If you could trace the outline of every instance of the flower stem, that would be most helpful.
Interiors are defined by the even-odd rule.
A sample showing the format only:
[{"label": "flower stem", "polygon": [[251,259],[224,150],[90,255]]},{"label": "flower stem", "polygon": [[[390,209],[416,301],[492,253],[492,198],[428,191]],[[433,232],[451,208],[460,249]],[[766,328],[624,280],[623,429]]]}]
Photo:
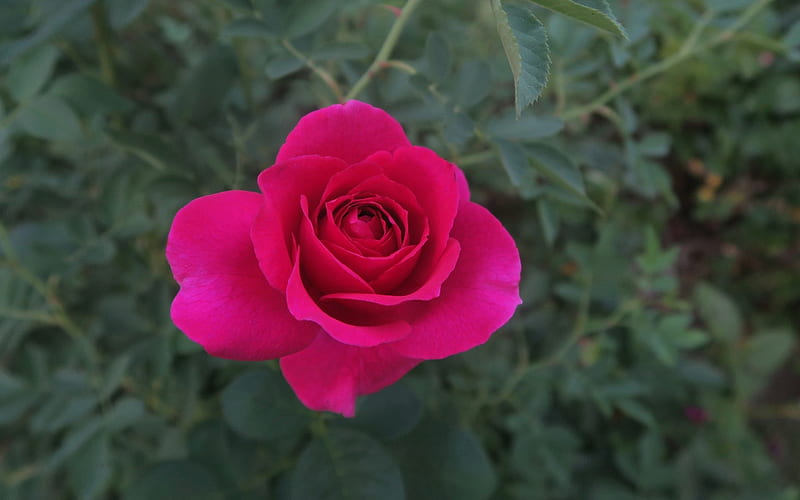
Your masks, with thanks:
[{"label": "flower stem", "polygon": [[[54,324],[58,326],[71,337],[82,350],[87,360],[92,366],[96,367],[98,363],[98,354],[94,346],[82,330],[75,324],[66,311],[62,303],[52,290],[50,286],[42,280],[22,264],[12,246],[9,234],[4,225],[0,221],[0,249],[5,259],[5,264],[21,279],[30,286],[46,300],[51,310],[49,313],[36,311],[32,312],[27,311],[22,314],[7,314],[16,318],[34,321],[40,321],[45,324]],[[6,315],[7,311],[0,311],[0,315]]]},{"label": "flower stem", "polygon": [[388,60],[409,18],[421,0],[408,0],[401,13],[392,27],[374,60],[365,72],[354,85],[345,97],[345,100],[350,100],[356,98],[364,89],[372,79],[375,74],[380,70],[384,62]]},{"label": "flower stem", "polygon": [[113,50],[111,43],[111,29],[109,25],[107,12],[104,0],[99,0],[91,8],[91,15],[97,47],[98,55],[101,67],[101,72],[104,82],[110,86],[114,86],[115,76],[113,62],[114,57]]},{"label": "flower stem", "polygon": [[281,43],[291,54],[299,59],[321,79],[331,90],[335,96],[338,102],[343,102],[344,100],[340,87],[331,74],[316,64],[307,56],[301,52],[287,39],[283,39]]},{"label": "flower stem", "polygon": [[[646,68],[642,71],[634,74],[620,83],[612,87],[593,101],[585,105],[565,111],[560,117],[564,120],[570,120],[592,112],[605,105],[610,101],[627,90],[644,81],[665,72],[674,66],[703,52],[734,39],[736,34],[773,0],[760,0],[750,5],[732,25],[715,37],[703,44],[697,44],[696,40],[699,35],[699,29],[695,30],[681,49],[669,57]],[[705,26],[705,22],[698,23],[701,29]]]}]

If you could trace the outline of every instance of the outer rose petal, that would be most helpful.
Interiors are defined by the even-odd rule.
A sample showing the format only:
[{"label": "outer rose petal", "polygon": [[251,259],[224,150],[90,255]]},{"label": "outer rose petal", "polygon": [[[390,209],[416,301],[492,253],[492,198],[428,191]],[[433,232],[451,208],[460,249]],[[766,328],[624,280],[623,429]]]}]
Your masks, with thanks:
[{"label": "outer rose petal", "polygon": [[309,347],[297,353],[282,358],[280,362],[284,376],[302,402],[311,409],[319,411],[332,411],[348,417],[354,417],[356,398],[360,395],[370,394],[394,383],[421,361],[399,355],[386,345],[368,348],[349,346],[337,342],[322,332]]},{"label": "outer rose petal", "polygon": [[[253,248],[248,237],[249,227],[261,203],[260,196],[256,193],[245,191],[227,191],[195,199],[179,210],[175,216],[167,239],[166,256],[176,280],[179,284],[188,276],[195,276],[207,274],[247,274],[255,260]],[[257,265],[253,270],[258,271]]]},{"label": "outer rose petal", "polygon": [[412,332],[406,337],[390,345],[399,353],[418,359],[439,359],[470,349],[487,341],[491,334],[509,320],[520,303],[519,286],[521,267],[519,253],[512,238],[496,218],[483,207],[471,202],[461,204],[451,235],[461,243],[461,253],[458,263],[449,278],[445,281],[439,298],[419,306],[419,314],[411,318]]},{"label": "outer rose petal", "polygon": [[276,162],[280,163],[297,156],[310,155],[330,156],[339,158],[350,164],[357,163],[376,151],[390,151],[410,144],[402,128],[397,121],[384,111],[359,101],[350,101],[342,105],[333,105],[310,113],[304,116],[290,133],[278,154]]},{"label": "outer rose petal", "polygon": [[464,172],[458,167],[455,168],[456,174],[456,178],[458,186],[461,204],[467,203],[470,199],[471,195],[467,181]]},{"label": "outer rose petal", "polygon": [[284,297],[269,286],[260,272],[249,235],[251,225],[261,204],[261,195],[243,191],[228,191],[199,198],[189,203],[176,214],[167,242],[167,258],[181,289],[173,302],[171,313],[173,321],[189,338],[200,344],[212,355],[236,360],[260,360],[277,358],[300,350],[311,342],[319,330],[315,324],[295,320],[288,311]]},{"label": "outer rose petal", "polygon": [[176,326],[192,340],[203,346],[211,356],[242,361],[260,361],[282,357],[296,352],[306,347],[320,330],[316,324],[297,320],[289,314],[284,297],[270,286],[259,273],[253,278],[236,275],[212,275],[186,278],[171,307],[171,317]]}]

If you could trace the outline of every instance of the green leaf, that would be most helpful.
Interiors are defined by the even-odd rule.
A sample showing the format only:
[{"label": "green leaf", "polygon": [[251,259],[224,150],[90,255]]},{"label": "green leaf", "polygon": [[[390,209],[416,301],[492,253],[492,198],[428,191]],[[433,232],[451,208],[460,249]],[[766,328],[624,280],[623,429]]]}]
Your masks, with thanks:
[{"label": "green leaf", "polygon": [[449,110],[445,116],[444,121],[443,135],[446,141],[459,147],[463,146],[474,134],[475,126],[474,122],[465,113]]},{"label": "green leaf", "polygon": [[243,373],[226,387],[222,394],[222,405],[223,415],[226,421],[234,431],[249,438],[259,440],[270,440],[299,434],[309,425],[309,414],[300,404],[281,376],[275,372],[263,370],[254,370]]},{"label": "green leaf", "polygon": [[47,94],[40,97],[23,107],[18,118],[18,122],[24,131],[36,137],[57,141],[75,141],[82,136],[81,124],[77,115],[63,99],[54,95]]},{"label": "green leaf", "polygon": [[298,460],[291,477],[291,499],[296,500],[315,499],[313,500],[405,500],[404,486],[399,468],[392,458],[379,443],[366,435],[353,430],[333,428],[310,443],[305,449]]},{"label": "green leaf", "polygon": [[134,481],[123,497],[124,500],[174,500],[178,499],[207,500],[220,500],[224,498],[218,481],[212,471],[201,465],[190,461],[162,462],[150,469],[141,477]]},{"label": "green leaf", "polygon": [[112,408],[103,415],[106,428],[114,432],[123,430],[135,424],[145,416],[146,412],[144,404],[140,399],[132,396],[127,396],[116,401]]},{"label": "green leaf", "polygon": [[171,111],[179,120],[194,121],[200,121],[221,112],[225,98],[236,80],[238,72],[233,52],[229,47],[217,46],[207,50],[205,56],[198,65],[194,67],[179,87],[175,99],[171,107]]},{"label": "green leaf", "polygon": [[650,410],[644,405],[633,399],[622,399],[615,402],[615,405],[626,415],[648,427],[657,427],[656,419]]},{"label": "green leaf", "polygon": [[695,288],[694,301],[700,316],[707,326],[712,336],[719,341],[727,343],[736,340],[743,332],[743,323],[739,310],[730,298],[720,290],[707,283],[701,283]]},{"label": "green leaf", "polygon": [[669,153],[671,142],[671,138],[668,133],[658,132],[654,132],[646,135],[641,139],[637,145],[638,152],[643,155],[649,157],[660,158],[665,156]]},{"label": "green leaf", "polygon": [[551,146],[540,144],[528,146],[527,151],[533,167],[542,175],[556,185],[579,197],[585,204],[600,212],[599,207],[586,195],[582,173],[570,158]]},{"label": "green leaf", "polygon": [[706,8],[719,13],[741,10],[753,4],[752,0],[705,0]]},{"label": "green leaf", "polygon": [[494,141],[500,153],[501,162],[512,184],[519,189],[521,195],[527,199],[533,199],[539,195],[539,190],[532,175],[533,171],[530,166],[526,153],[523,147],[515,143],[502,140]]},{"label": "green leaf", "polygon": [[462,64],[457,73],[455,80],[455,87],[453,91],[453,100],[463,109],[468,109],[483,101],[489,95],[491,83],[491,68],[485,61],[468,60]]},{"label": "green leaf", "polygon": [[709,336],[705,331],[697,329],[689,328],[676,332],[671,338],[674,345],[679,348],[689,350],[703,346],[709,342]]},{"label": "green leaf", "polygon": [[548,246],[552,247],[558,234],[559,220],[557,212],[552,211],[549,202],[543,199],[539,199],[537,202],[537,213],[544,238]]},{"label": "green leaf", "polygon": [[51,471],[62,465],[65,461],[75,454],[78,450],[94,436],[103,429],[104,422],[102,418],[96,416],[91,418],[80,425],[71,429],[56,450],[50,454],[45,464],[44,468]]},{"label": "green leaf", "polygon": [[253,6],[250,0],[216,0],[223,3],[234,10],[244,12],[252,12]]},{"label": "green leaf", "polygon": [[435,500],[448,499],[471,500],[486,500],[492,495],[497,483],[494,470],[481,444],[472,433],[447,424],[436,422],[424,422],[411,433],[392,444],[392,449],[401,466],[406,483],[407,498],[417,500]]},{"label": "green leaf", "polygon": [[81,500],[89,500],[97,498],[107,489],[112,477],[112,460],[109,436],[105,433],[101,433],[92,438],[75,453],[68,463],[67,470],[70,487],[77,498]]},{"label": "green leaf", "polygon": [[23,102],[35,96],[43,87],[50,77],[60,52],[52,45],[46,45],[28,53],[12,66],[8,73],[5,83],[10,95],[18,102]]},{"label": "green leaf", "polygon": [[105,0],[109,20],[111,25],[114,30],[121,30],[138,18],[146,8],[150,0]]},{"label": "green leaf", "polygon": [[54,95],[62,97],[80,114],[87,117],[103,113],[123,113],[131,110],[134,105],[131,101],[119,95],[115,90],[104,83],[88,75],[80,73],[72,73],[60,77],[54,82],[48,93]]},{"label": "green leaf", "polygon": [[107,398],[113,394],[120,385],[125,375],[127,374],[131,359],[130,355],[121,355],[112,362],[111,363],[106,371],[105,377],[98,396],[100,400]]},{"label": "green leaf", "polygon": [[359,400],[356,415],[350,422],[356,426],[368,432],[375,437],[383,439],[393,439],[409,433],[419,422],[422,415],[422,407],[419,400],[404,382],[398,382],[377,393],[366,396]]},{"label": "green leaf", "polygon": [[743,348],[744,369],[756,376],[768,376],[782,365],[792,353],[796,341],[792,329],[778,329],[759,332],[748,339]]},{"label": "green leaf", "polygon": [[284,55],[271,60],[265,65],[265,74],[272,79],[279,79],[300,70],[304,67],[304,62],[292,55]]},{"label": "green leaf", "polygon": [[288,12],[288,21],[285,34],[290,38],[297,38],[308,34],[318,29],[330,19],[337,10],[338,6],[336,0],[309,0],[302,2],[297,2],[293,3]]},{"label": "green leaf", "polygon": [[232,21],[224,27],[220,35],[223,39],[242,38],[273,38],[279,35],[265,23],[255,18],[241,18]]},{"label": "green leaf", "polygon": [[445,81],[449,75],[452,62],[452,55],[446,39],[441,35],[435,32],[431,32],[427,37],[425,49],[425,73],[435,82],[441,83]]},{"label": "green leaf", "polygon": [[117,132],[111,131],[109,134],[113,144],[125,151],[138,157],[148,164],[160,170],[164,170],[183,164],[183,158],[175,148],[164,140],[160,135],[150,134],[142,134],[124,131]]},{"label": "green leaf", "polygon": [[535,3],[549,9],[599,29],[623,38],[627,38],[624,28],[617,21],[607,1],[608,0],[531,0]]},{"label": "green leaf", "polygon": [[563,129],[563,121],[555,117],[527,115],[518,119],[511,116],[491,119],[487,125],[487,131],[491,137],[509,140],[535,140],[553,136]]},{"label": "green leaf", "polygon": [[678,256],[679,252],[679,248],[662,249],[659,236],[653,227],[648,225],[645,229],[645,246],[644,253],[636,257],[636,262],[643,272],[651,274],[663,273],[673,266]]},{"label": "green leaf", "polygon": [[492,0],[492,6],[499,35],[514,78],[516,111],[518,117],[524,108],[536,101],[545,87],[549,76],[550,58],[545,27],[528,7],[516,4],[506,4],[500,0]]},{"label": "green leaf", "polygon": [[54,2],[53,6],[30,34],[0,48],[0,69],[24,53],[44,42],[57,33],[74,18],[90,6],[96,0],[64,0],[59,2]]},{"label": "green leaf", "polygon": [[783,39],[783,43],[789,48],[800,48],[800,20],[797,20],[786,33]]}]

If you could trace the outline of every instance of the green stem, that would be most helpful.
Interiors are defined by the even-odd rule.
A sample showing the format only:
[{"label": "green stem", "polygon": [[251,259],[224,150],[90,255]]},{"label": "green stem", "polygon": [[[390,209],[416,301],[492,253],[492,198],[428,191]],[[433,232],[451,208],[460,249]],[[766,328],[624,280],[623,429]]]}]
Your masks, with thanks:
[{"label": "green stem", "polygon": [[101,67],[101,71],[103,79],[108,85],[113,86],[115,81],[115,77],[113,65],[114,56],[111,41],[111,29],[109,25],[107,13],[104,0],[98,0],[91,8],[91,15],[97,47],[98,55]]},{"label": "green stem", "polygon": [[579,301],[575,324],[568,338],[548,356],[535,362],[519,367],[509,379],[503,388],[491,402],[495,405],[509,399],[518,385],[527,375],[540,369],[555,365],[560,362],[574,344],[580,340],[586,333],[586,327],[588,320],[589,308],[591,304],[591,294],[593,286],[594,273],[590,270],[586,277],[586,281]]},{"label": "green stem", "polygon": [[331,90],[335,96],[338,102],[343,102],[344,100],[340,87],[331,74],[316,64],[307,56],[301,52],[287,39],[283,39],[282,44],[291,54],[299,59],[321,79]]},{"label": "green stem", "polygon": [[56,324],[74,340],[84,351],[85,356],[92,366],[98,366],[98,354],[94,346],[84,333],[71,319],[64,308],[61,302],[46,283],[24,266],[18,258],[11,244],[9,235],[4,225],[0,222],[0,247],[11,270],[38,292],[47,302],[52,310],[52,315],[45,318],[40,318],[43,322]]},{"label": "green stem", "polygon": [[395,22],[387,36],[375,59],[364,73],[345,96],[345,100],[350,100],[356,98],[364,89],[369,83],[377,72],[389,58],[406,24],[412,13],[417,7],[421,0],[408,0],[401,13]]},{"label": "green stem", "polygon": [[680,63],[710,49],[734,39],[736,34],[773,0],[759,0],[746,9],[737,20],[731,26],[709,41],[703,44],[696,44],[696,36],[690,36],[686,43],[681,49],[671,56],[631,76],[608,90],[596,99],[585,105],[564,112],[560,117],[564,120],[571,120],[592,112],[604,105],[619,95],[638,84],[648,79],[665,72]]},{"label": "green stem", "polygon": [[456,158],[455,163],[461,167],[478,164],[484,163],[495,159],[497,155],[494,150],[489,150],[480,152],[463,156]]},{"label": "green stem", "polygon": [[242,40],[235,40],[233,44],[241,76],[241,81],[244,98],[248,109],[253,109],[255,105],[253,93],[253,73],[248,63],[245,42]]}]

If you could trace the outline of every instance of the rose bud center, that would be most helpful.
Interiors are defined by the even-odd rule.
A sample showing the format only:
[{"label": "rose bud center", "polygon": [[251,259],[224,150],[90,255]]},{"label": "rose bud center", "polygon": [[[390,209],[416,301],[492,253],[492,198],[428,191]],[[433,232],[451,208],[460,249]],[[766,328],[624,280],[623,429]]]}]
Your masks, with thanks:
[{"label": "rose bud center", "polygon": [[379,239],[386,233],[386,222],[372,207],[351,207],[346,214],[343,221],[344,231],[351,237],[365,239]]}]

